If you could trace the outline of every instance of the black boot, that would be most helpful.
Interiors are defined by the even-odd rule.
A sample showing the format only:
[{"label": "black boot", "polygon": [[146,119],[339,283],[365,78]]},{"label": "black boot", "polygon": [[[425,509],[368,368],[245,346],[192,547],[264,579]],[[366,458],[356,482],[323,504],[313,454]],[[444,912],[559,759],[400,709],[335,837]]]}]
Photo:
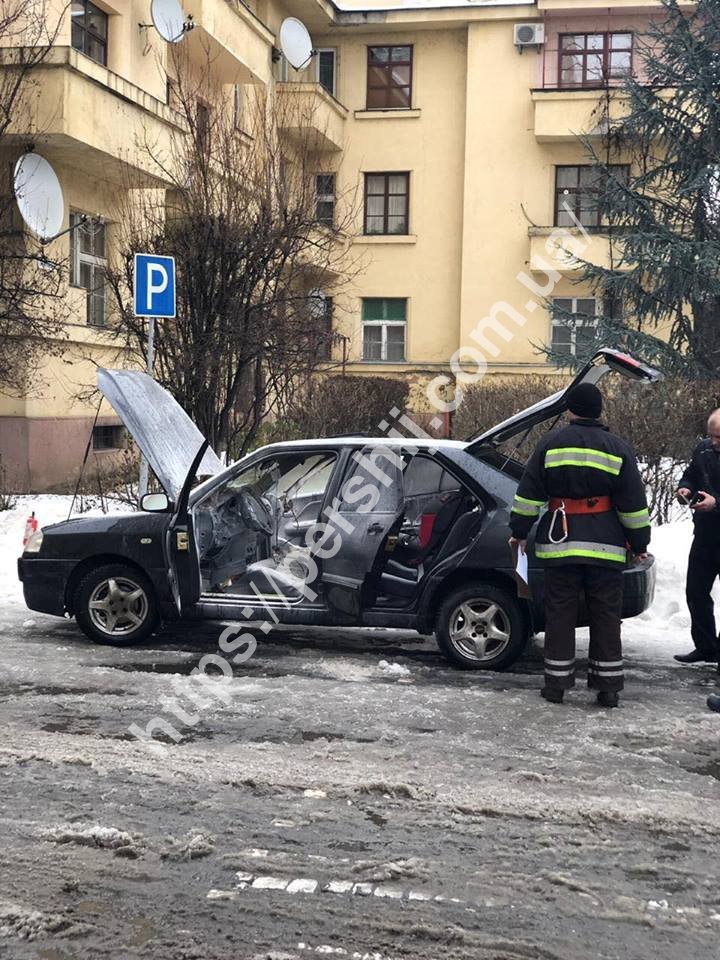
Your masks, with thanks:
[{"label": "black boot", "polygon": [[607,708],[615,708],[619,706],[619,696],[618,692],[612,691],[600,691],[597,695],[597,703],[601,706]]},{"label": "black boot", "polygon": [[697,650],[694,650],[689,653],[681,655],[674,655],[674,659],[679,662],[685,664],[690,664],[702,662],[710,662],[708,663],[718,662],[717,654],[713,653],[708,653]]},{"label": "black boot", "polygon": [[562,704],[563,702],[564,690],[546,687],[543,687],[540,692],[541,696],[549,702],[556,704]]},{"label": "black boot", "polygon": [[720,695],[711,694],[707,699],[707,705],[711,711],[720,713]]}]

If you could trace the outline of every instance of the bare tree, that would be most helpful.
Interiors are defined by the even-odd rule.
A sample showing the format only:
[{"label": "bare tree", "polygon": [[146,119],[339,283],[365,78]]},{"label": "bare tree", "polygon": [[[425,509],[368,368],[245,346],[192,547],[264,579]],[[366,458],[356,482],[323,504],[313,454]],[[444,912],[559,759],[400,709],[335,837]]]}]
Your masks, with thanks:
[{"label": "bare tree", "polygon": [[37,353],[57,352],[62,346],[59,340],[66,318],[66,268],[44,251],[38,239],[24,229],[16,204],[12,180],[12,167],[24,150],[33,149],[39,130],[33,129],[31,103],[39,83],[38,70],[46,59],[56,38],[64,12],[50,14],[46,0],[0,0],[0,154],[4,161],[0,169],[0,389],[7,393],[25,392]]},{"label": "bare tree", "polygon": [[210,57],[203,71],[193,71],[177,48],[173,49],[171,96],[183,128],[163,154],[152,143],[144,146],[171,189],[131,191],[131,203],[118,218],[121,225],[121,261],[108,274],[118,311],[116,335],[139,361],[146,355],[146,322],[133,316],[128,294],[132,284],[133,252],[142,251],[175,255],[177,270],[177,318],[157,324],[155,378],[171,391],[215,447],[239,455],[254,443],[263,424],[284,416],[297,393],[320,366],[327,368],[334,336],[329,324],[329,303],[338,308],[360,264],[347,236],[356,217],[353,194],[336,197],[334,218],[318,223],[316,176],[329,172],[318,149],[318,124],[310,98],[278,96],[276,91],[248,87],[241,124],[233,98],[213,84]]}]

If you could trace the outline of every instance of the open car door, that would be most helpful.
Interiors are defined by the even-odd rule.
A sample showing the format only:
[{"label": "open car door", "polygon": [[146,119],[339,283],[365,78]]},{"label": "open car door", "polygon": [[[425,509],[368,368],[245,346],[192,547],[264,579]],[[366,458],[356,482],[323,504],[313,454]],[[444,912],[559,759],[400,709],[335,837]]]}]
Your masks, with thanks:
[{"label": "open car door", "polygon": [[209,447],[209,441],[204,440],[193,460],[178,497],[174,513],[166,534],[166,550],[171,586],[178,612],[182,613],[198,601],[201,591],[201,581],[200,560],[192,517],[189,511],[189,498],[197,473]]},{"label": "open car door", "polygon": [[360,623],[363,600],[363,588],[381,553],[385,551],[391,529],[401,523],[404,507],[403,474],[404,462],[399,451],[379,445],[375,447],[367,447],[353,454],[340,491],[338,511],[339,518],[332,523],[342,544],[335,556],[322,561],[322,579],[327,605],[345,622]]},{"label": "open car door", "polygon": [[582,383],[596,384],[609,373],[614,372],[632,380],[653,383],[663,379],[662,372],[625,353],[609,348],[601,348],[575,377],[569,385],[556,393],[523,410],[481,434],[468,438],[470,442],[466,450],[471,453],[477,452],[481,447],[496,446],[521,433],[528,431],[534,426],[559,415],[567,410],[567,394],[576,386]]}]

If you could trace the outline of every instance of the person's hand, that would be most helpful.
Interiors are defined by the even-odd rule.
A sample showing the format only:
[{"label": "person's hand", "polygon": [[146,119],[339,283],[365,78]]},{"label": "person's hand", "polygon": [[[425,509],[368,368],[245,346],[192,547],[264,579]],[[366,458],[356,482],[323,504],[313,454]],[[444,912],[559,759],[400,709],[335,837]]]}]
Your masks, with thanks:
[{"label": "person's hand", "polygon": [[692,491],[686,487],[682,487],[677,490],[676,494],[676,498],[678,502],[684,504],[682,505],[687,505],[692,495]]},{"label": "person's hand", "polygon": [[701,499],[690,507],[693,511],[704,512],[708,512],[713,510],[716,508],[717,504],[716,498],[704,491],[699,491],[698,495]]},{"label": "person's hand", "polygon": [[637,561],[645,561],[649,558],[649,554],[646,552],[642,553],[640,553],[634,554],[634,560]]},{"label": "person's hand", "polygon": [[511,536],[508,542],[511,548],[516,547],[523,553],[527,552],[527,539],[519,539]]}]

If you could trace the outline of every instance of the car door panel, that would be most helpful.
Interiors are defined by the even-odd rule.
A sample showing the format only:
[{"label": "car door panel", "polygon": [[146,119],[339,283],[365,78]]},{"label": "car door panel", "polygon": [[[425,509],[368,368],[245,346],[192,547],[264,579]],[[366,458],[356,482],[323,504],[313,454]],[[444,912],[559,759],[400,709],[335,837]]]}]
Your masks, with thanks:
[{"label": "car door panel", "polygon": [[322,580],[328,605],[338,613],[359,623],[362,606],[362,589],[380,554],[385,548],[389,532],[401,519],[404,505],[402,472],[404,463],[399,452],[386,448],[365,448],[355,452],[343,481],[339,502],[340,521],[335,522],[341,541],[341,548],[334,557],[322,561]]}]

